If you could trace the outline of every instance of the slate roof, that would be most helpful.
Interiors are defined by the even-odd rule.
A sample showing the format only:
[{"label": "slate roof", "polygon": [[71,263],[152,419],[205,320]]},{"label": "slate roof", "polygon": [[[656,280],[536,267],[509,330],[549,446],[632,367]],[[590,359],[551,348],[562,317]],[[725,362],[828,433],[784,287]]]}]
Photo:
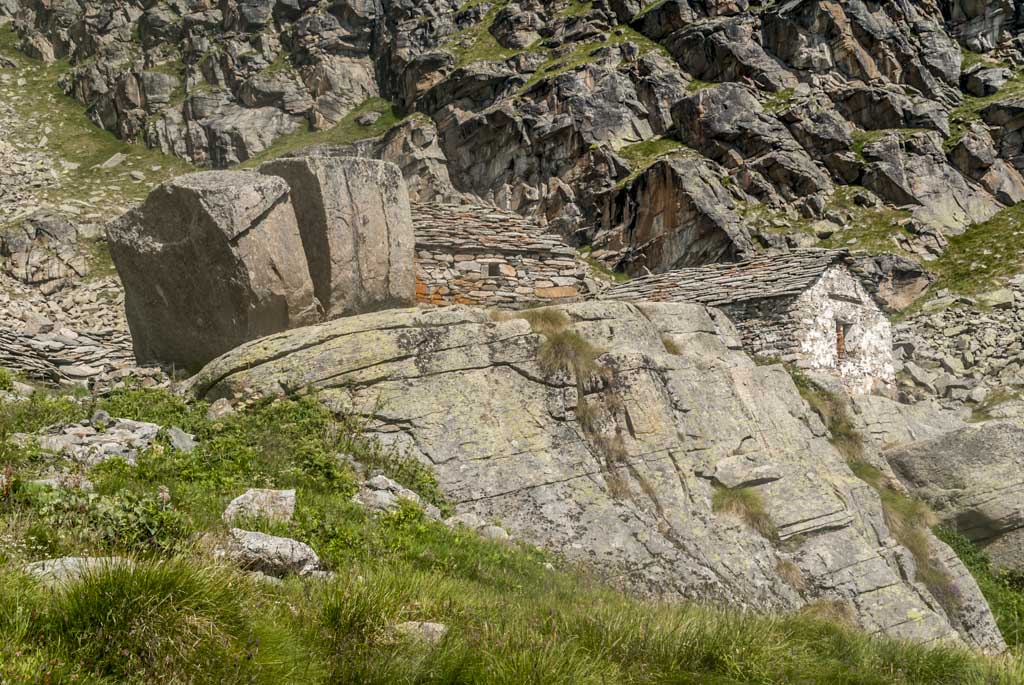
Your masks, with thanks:
[{"label": "slate roof", "polygon": [[561,236],[545,232],[544,228],[535,221],[515,213],[479,205],[463,205],[436,203],[415,203],[411,206],[416,248],[434,251],[460,253],[477,253],[481,252],[510,254],[539,253],[570,257],[575,255],[574,249],[566,244]]},{"label": "slate roof", "polygon": [[740,262],[716,264],[700,267],[683,269],[636,278],[606,290],[601,298],[616,300],[690,302],[714,306],[746,301],[799,295],[813,285],[831,265],[846,262],[849,254],[845,251],[807,248],[780,254],[767,255]]}]

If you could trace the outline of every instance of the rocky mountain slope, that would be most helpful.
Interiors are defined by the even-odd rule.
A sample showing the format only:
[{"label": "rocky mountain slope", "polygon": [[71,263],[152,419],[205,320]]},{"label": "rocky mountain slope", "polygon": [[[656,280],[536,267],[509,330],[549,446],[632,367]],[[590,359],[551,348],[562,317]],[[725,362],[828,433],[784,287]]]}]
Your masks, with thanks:
[{"label": "rocky mountain slope", "polygon": [[[435,574],[459,567],[463,532],[495,539],[495,564],[476,563],[476,575],[538,570],[500,545],[535,545],[634,594],[732,605],[743,611],[832,614],[870,634],[994,654],[1022,646],[1019,455],[1024,379],[1023,199],[1024,27],[1017,3],[697,0],[168,0],[0,0],[0,367],[0,409],[0,561],[0,589],[25,570],[44,579],[122,570],[125,554],[185,555],[189,564],[226,563],[291,583],[279,592],[291,606],[350,569],[355,552],[424,564]],[[852,247],[867,286],[896,322],[898,383],[889,397],[847,395],[827,379],[744,354],[722,312],[693,305],[593,302],[510,314],[469,307],[393,309],[320,323],[234,346],[267,331],[323,320],[317,307],[371,297],[368,274],[411,281],[413,238],[364,275],[356,257],[329,267],[310,239],[322,220],[358,227],[359,202],[382,192],[381,213],[407,202],[414,202],[471,199],[533,216],[574,243],[596,272],[613,279],[806,246]],[[124,282],[163,283],[159,297],[186,303],[151,336],[158,342],[189,325],[212,347],[189,361],[193,367],[232,347],[181,387],[191,402],[111,387],[169,383],[158,369],[139,369],[125,325],[123,288],[107,260],[102,223],[118,246],[153,252]],[[186,294],[220,288],[231,312],[280,306],[275,280],[300,279],[304,258],[311,279],[296,286],[295,319],[214,341],[220,309],[195,313]],[[228,176],[203,174],[164,184],[144,210],[130,211],[156,184],[197,167],[247,167],[291,157],[232,178],[264,190],[210,201],[197,179],[216,185]],[[386,159],[387,180],[353,189],[306,179],[318,165],[346,168],[345,155]],[[212,269],[197,278],[189,254],[225,241],[235,250],[271,255],[255,275],[230,254],[231,279]],[[27,379],[87,387],[93,397],[53,397],[20,382]],[[285,247],[260,234],[261,223],[287,224],[294,240]],[[357,639],[377,649],[397,639],[389,622]],[[173,231],[212,215],[208,233],[187,244]],[[133,305],[137,320],[172,310],[154,300]],[[405,611],[436,636],[429,610]],[[412,302],[379,296],[385,308]],[[786,682],[774,669],[761,681]]]},{"label": "rocky mountain slope", "polygon": [[[201,2],[115,2],[6,0],[0,11],[15,16],[23,50],[46,61],[65,58],[72,65],[60,81],[102,128],[204,166],[227,166],[303,144],[322,142],[352,143],[407,117],[384,141],[361,149],[396,161],[431,193],[467,192],[545,219],[581,243],[594,244],[594,256],[620,271],[638,273],[736,256],[767,246],[806,244],[848,245],[930,261],[959,246],[955,236],[1002,213],[1024,197],[1020,165],[1020,23],[1016,3],[943,1],[874,3],[806,0],[773,3],[695,0],[493,1]],[[880,278],[897,281],[918,267],[891,259]],[[1021,258],[1014,248],[1006,263]]]}]

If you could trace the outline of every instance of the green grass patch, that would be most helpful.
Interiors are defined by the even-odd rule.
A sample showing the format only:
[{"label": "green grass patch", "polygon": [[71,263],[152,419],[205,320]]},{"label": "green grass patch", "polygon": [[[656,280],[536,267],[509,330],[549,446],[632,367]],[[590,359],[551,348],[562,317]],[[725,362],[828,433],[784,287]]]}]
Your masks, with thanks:
[{"label": "green grass patch", "polygon": [[928,265],[930,270],[938,276],[931,289],[937,291],[944,288],[958,294],[971,295],[1002,286],[1005,279],[1024,271],[1024,203],[1003,209],[985,222],[972,225],[962,234],[949,238],[949,245],[942,255]]},{"label": "green grass patch", "polygon": [[[839,624],[826,613],[773,616],[643,600],[617,591],[587,574],[558,569],[558,560],[524,544],[486,541],[467,528],[448,529],[409,503],[388,514],[372,516],[350,500],[356,483],[345,462],[334,458],[340,450],[373,465],[377,448],[354,417],[333,416],[309,398],[260,403],[214,423],[206,420],[205,404],[186,405],[167,392],[135,389],[87,404],[132,418],[178,424],[200,436],[199,447],[186,455],[165,444],[140,456],[136,467],[114,459],[90,470],[97,494],[85,502],[81,493],[56,493],[27,483],[19,466],[12,486],[0,492],[0,679],[5,682],[94,683],[352,683],[371,684],[534,683],[575,685],[693,683],[1008,684],[1021,682],[1020,663],[992,660],[954,647],[927,647],[874,638]],[[198,535],[223,536],[225,525],[218,516],[227,500],[250,486],[297,487],[299,500],[291,522],[246,521],[244,526],[309,542],[336,577],[326,582],[291,578],[273,585],[210,561]],[[26,558],[13,534],[29,529],[33,535],[57,537],[57,546],[32,548],[38,556],[58,550],[68,530],[79,532],[77,554],[131,553],[134,565],[98,569],[66,587],[47,590],[17,571]],[[438,621],[449,629],[437,646],[399,635],[393,626],[404,621]],[[741,490],[718,496],[718,510],[757,511],[757,500]],[[568,327],[558,316],[537,309],[530,322],[557,335]],[[59,403],[42,417],[14,411],[18,427],[43,425],[64,411]],[[140,508],[110,518],[98,511],[134,501]],[[58,502],[59,522],[43,517]],[[165,536],[176,545],[151,544]]]},{"label": "green grass patch", "polygon": [[769,540],[777,540],[779,535],[766,510],[761,494],[755,489],[751,487],[728,488],[721,486],[715,486],[712,498],[712,510],[717,513],[735,516],[742,520],[747,526]]},{"label": "green grass patch", "polygon": [[786,88],[773,93],[763,104],[764,110],[771,114],[776,114],[781,112],[788,108],[794,100],[795,96],[795,88]]},{"label": "green grass patch", "polygon": [[[98,128],[88,119],[82,105],[62,92],[58,85],[59,79],[70,71],[70,65],[64,60],[48,65],[32,60],[17,50],[18,38],[10,27],[0,27],[0,55],[17,63],[17,76],[27,81],[7,102],[26,122],[35,119],[51,130],[45,134],[47,141],[43,150],[61,158],[78,164],[77,169],[69,170],[56,165],[61,184],[56,188],[42,188],[36,191],[36,199],[45,204],[58,205],[71,200],[89,200],[94,207],[92,211],[109,218],[105,213],[111,204],[140,201],[158,184],[169,178],[195,170],[192,166],[182,160],[148,149],[142,143],[134,144],[119,140],[111,133]],[[111,169],[96,168],[117,153],[128,155],[126,161]],[[34,128],[25,132],[25,137],[33,142],[44,135],[44,131]],[[142,171],[147,176],[145,181],[137,182],[129,177],[130,171]]]},{"label": "green grass patch", "polygon": [[[499,0],[490,5],[481,21],[454,34],[442,47],[454,55],[457,67],[465,66],[480,61],[501,61],[519,54],[520,50],[502,47],[490,31],[499,11],[509,4],[509,0]],[[471,1],[460,7],[460,12],[484,3]]]},{"label": "green grass patch", "polygon": [[[943,143],[947,151],[956,146],[972,123],[981,121],[981,113],[984,108],[994,103],[1020,98],[1024,93],[1024,72],[1016,70],[1011,78],[997,93],[983,97],[977,97],[964,93],[962,103],[951,110],[949,115],[950,129],[950,134]],[[964,50],[965,57],[962,68],[967,68],[969,62],[973,64],[985,59],[980,55],[975,55]],[[991,66],[996,67],[1008,65],[994,61]]]},{"label": "green grass patch", "polygon": [[[331,128],[315,131],[308,128],[280,137],[268,148],[239,165],[243,169],[252,168],[289,152],[313,145],[321,144],[346,145],[382,135],[404,119],[391,102],[383,98],[373,97],[363,102]],[[363,126],[357,123],[358,116],[371,112],[382,114],[374,124]]]}]

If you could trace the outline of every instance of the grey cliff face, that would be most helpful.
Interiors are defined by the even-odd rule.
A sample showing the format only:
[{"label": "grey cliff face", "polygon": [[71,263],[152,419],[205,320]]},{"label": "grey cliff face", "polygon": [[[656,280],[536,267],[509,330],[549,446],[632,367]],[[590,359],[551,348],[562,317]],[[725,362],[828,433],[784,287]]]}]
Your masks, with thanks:
[{"label": "grey cliff face", "polygon": [[[383,159],[399,165],[416,201],[452,200],[465,194],[542,220],[578,243],[593,245],[597,260],[627,274],[740,256],[753,247],[802,248],[833,235],[835,243],[858,241],[857,219],[844,219],[850,189],[868,188],[886,211],[911,213],[911,230],[896,233],[881,249],[928,261],[945,251],[948,238],[1024,198],[1022,127],[1012,85],[1023,59],[1018,8],[1011,2],[870,3],[799,0],[777,3],[611,0],[569,12],[566,2],[495,2],[464,7],[454,0],[379,3],[350,0],[331,4],[251,2],[216,7],[183,3],[45,3],[38,0],[4,0],[0,14],[14,16],[23,51],[45,60],[67,58],[74,67],[61,86],[84,105],[96,125],[203,166],[227,167],[252,159],[300,132],[353,156]],[[646,219],[632,208],[651,192],[652,174],[662,196],[682,198],[680,215],[700,224],[694,236],[686,221]],[[660,162],[693,164],[700,182],[650,166]],[[815,231],[787,230],[809,220]],[[965,61],[961,48],[980,55]],[[736,213],[748,220],[737,230]]]}]

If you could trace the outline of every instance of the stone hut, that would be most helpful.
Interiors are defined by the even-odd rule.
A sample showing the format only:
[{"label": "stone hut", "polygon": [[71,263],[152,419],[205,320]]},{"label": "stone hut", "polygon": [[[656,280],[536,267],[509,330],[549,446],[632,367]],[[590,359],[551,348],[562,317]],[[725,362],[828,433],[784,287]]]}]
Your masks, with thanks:
[{"label": "stone hut", "polygon": [[566,244],[560,236],[548,233],[533,220],[514,213],[483,206],[423,203],[412,206],[416,253],[415,267],[417,302],[437,305],[466,304],[505,308],[518,308],[537,303],[552,304],[579,300],[583,294],[586,269],[576,258],[574,249]]},{"label": "stone hut", "polygon": [[741,336],[744,346],[751,355],[780,359],[810,370],[835,372],[853,391],[867,392],[894,381],[891,323],[851,271],[847,252],[818,249],[803,249],[775,255],[763,256],[745,261],[678,270],[639,278],[611,288],[602,295],[603,299],[693,302],[719,308],[733,320]]}]

